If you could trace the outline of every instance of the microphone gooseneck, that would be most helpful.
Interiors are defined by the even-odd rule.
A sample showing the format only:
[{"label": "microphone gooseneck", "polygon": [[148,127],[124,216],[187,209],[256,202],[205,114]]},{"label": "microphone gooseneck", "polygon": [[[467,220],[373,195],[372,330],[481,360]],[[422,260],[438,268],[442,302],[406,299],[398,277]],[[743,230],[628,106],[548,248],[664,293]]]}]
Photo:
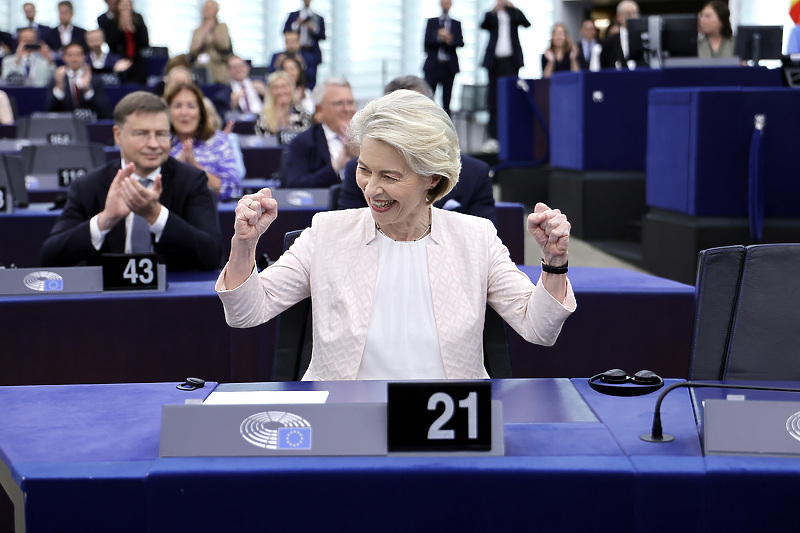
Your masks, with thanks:
[{"label": "microphone gooseneck", "polygon": [[665,396],[672,390],[682,387],[737,389],[752,390],[759,390],[783,392],[800,392],[800,389],[794,388],[742,385],[722,383],[712,383],[685,381],[672,384],[664,389],[659,395],[655,404],[653,420],[651,432],[640,436],[641,440],[648,442],[661,443],[669,442],[674,440],[673,436],[663,433],[660,411],[662,402]]}]

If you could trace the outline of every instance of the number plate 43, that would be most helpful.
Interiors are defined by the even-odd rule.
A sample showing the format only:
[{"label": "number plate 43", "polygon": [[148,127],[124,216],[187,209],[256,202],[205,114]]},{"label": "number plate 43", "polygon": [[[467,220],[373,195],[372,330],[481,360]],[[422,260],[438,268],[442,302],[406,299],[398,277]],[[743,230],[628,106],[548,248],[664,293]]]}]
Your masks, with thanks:
[{"label": "number plate 43", "polygon": [[388,384],[388,411],[387,415],[388,435],[388,448],[389,452],[428,451],[478,451],[491,449],[492,442],[491,433],[491,381],[474,381],[470,382],[417,382],[409,383],[397,382]]},{"label": "number plate 43", "polygon": [[158,277],[157,259],[156,254],[104,254],[102,258],[103,278],[103,290],[157,290],[159,286]]}]

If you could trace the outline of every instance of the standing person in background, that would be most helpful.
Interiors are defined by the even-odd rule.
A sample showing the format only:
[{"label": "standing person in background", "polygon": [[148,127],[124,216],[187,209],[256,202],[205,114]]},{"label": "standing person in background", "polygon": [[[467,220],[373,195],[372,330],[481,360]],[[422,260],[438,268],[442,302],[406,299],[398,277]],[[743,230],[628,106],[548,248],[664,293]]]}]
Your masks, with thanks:
[{"label": "standing person in background", "polygon": [[604,42],[600,57],[601,68],[633,69],[644,61],[643,52],[631,53],[627,26],[628,20],[639,18],[639,7],[637,3],[631,0],[622,0],[616,7],[616,19],[619,24],[619,31],[607,35]]},{"label": "standing person in background", "polygon": [[[31,28],[37,33],[37,41],[42,41],[44,37],[51,29],[49,26],[43,25],[35,21],[36,15],[36,8],[34,4],[29,1],[22,6],[26,18],[26,22],[23,27]],[[15,39],[18,39],[18,34],[15,34]]]},{"label": "standing person in background", "polygon": [[232,53],[232,44],[227,25],[218,21],[219,4],[213,0],[208,0],[203,4],[202,13],[202,21],[201,26],[194,30],[190,47],[190,53],[195,59],[195,66],[209,68],[212,83],[228,84],[229,80],[227,69],[227,61]]},{"label": "standing person in background", "polygon": [[480,27],[489,32],[489,39],[482,65],[487,69],[489,78],[488,91],[488,104],[490,116],[488,128],[490,139],[485,143],[484,150],[497,152],[497,142],[497,81],[499,77],[508,76],[518,76],[519,70],[524,64],[523,54],[518,33],[519,26],[527,28],[531,25],[522,11],[518,9],[508,0],[498,0],[492,10],[486,13]]},{"label": "standing person in background", "polygon": [[442,105],[445,111],[450,115],[450,102],[455,75],[460,71],[457,53],[457,48],[464,46],[462,31],[460,21],[450,18],[449,13],[452,4],[451,0],[440,0],[442,14],[438,17],[428,19],[425,33],[424,46],[427,56],[423,67],[424,77],[434,94],[438,85],[442,85]]},{"label": "standing person in background", "polygon": [[132,64],[128,71],[128,83],[147,84],[147,67],[145,58],[141,54],[141,50],[150,46],[148,30],[141,15],[133,11],[132,0],[117,0],[114,11],[114,24],[109,25],[109,30],[106,34],[106,38],[110,51],[122,57],[131,60]]},{"label": "standing person in background", "polygon": [[107,11],[103,13],[97,17],[97,24],[99,29],[103,30],[104,34],[108,32],[108,29],[110,25],[114,24],[114,11],[117,0],[105,0],[107,7]]},{"label": "standing person in background", "polygon": [[[578,63],[581,69],[586,70],[591,68],[594,70],[599,70],[599,56],[600,46],[598,40],[598,31],[593,19],[587,19],[582,22],[580,33],[581,37],[579,46]],[[592,67],[592,57],[595,56],[597,65]]]},{"label": "standing person in background", "polygon": [[84,46],[85,40],[86,30],[73,25],[72,21],[74,13],[72,2],[68,0],[58,1],[58,14],[60,24],[46,33],[43,40],[52,50],[60,54],[69,43],[76,42]]},{"label": "standing person in background", "polygon": [[698,29],[700,34],[698,38],[698,57],[705,58],[734,57],[735,53],[735,47],[730,18],[730,11],[726,3],[719,0],[712,0],[706,4],[699,13],[698,22]]},{"label": "standing person in background", "polygon": [[578,62],[579,51],[573,44],[570,38],[565,25],[561,23],[557,23],[553,27],[551,35],[551,42],[549,47],[542,56],[542,78],[550,78],[554,72],[565,71],[572,71],[576,72],[580,70],[580,66]]},{"label": "standing person in background", "polygon": [[318,65],[322,63],[322,56],[319,41],[325,40],[325,22],[323,17],[313,12],[310,7],[311,0],[303,0],[304,7],[300,10],[290,13],[284,26],[284,33],[291,30],[299,33],[300,43],[300,48],[304,53],[307,65],[308,88],[313,89],[316,84],[316,73]]}]

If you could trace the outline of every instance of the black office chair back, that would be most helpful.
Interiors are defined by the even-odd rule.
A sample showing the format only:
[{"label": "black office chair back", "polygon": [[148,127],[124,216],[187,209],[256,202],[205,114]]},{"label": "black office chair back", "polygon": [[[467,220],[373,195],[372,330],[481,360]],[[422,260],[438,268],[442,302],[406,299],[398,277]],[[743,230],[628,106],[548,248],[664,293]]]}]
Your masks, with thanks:
[{"label": "black office chair back", "polygon": [[[312,306],[311,298],[306,298],[280,314],[277,319],[276,328],[275,356],[272,377],[274,381],[296,381],[302,379],[310,363],[313,343]],[[486,306],[485,324],[483,334],[484,362],[487,371],[492,378],[513,378],[513,370],[506,335],[505,322],[491,307]],[[284,241],[284,252],[292,245],[303,230],[297,230],[286,233]]]},{"label": "black office chair back", "polygon": [[29,197],[25,182],[25,174],[21,157],[3,154],[0,163],[0,182],[4,181],[13,198],[14,205],[17,207],[27,207],[29,204]]},{"label": "black office chair back", "polygon": [[[800,278],[797,273],[800,262],[800,243],[758,245],[713,249],[702,252],[698,278],[693,345],[691,379],[726,380],[800,380],[800,314],[797,310],[797,303],[800,298]],[[725,320],[730,324],[724,329]]]},{"label": "black office chair back", "polygon": [[102,145],[95,143],[83,143],[70,145],[31,145],[22,147],[22,160],[26,174],[49,174],[56,173],[63,169],[84,169],[88,171],[105,164],[105,155]]},{"label": "black office chair back", "polygon": [[86,125],[86,121],[78,119],[71,113],[35,113],[30,116],[19,118],[17,125],[17,139],[44,139],[54,144],[72,144],[85,143],[89,140]]}]

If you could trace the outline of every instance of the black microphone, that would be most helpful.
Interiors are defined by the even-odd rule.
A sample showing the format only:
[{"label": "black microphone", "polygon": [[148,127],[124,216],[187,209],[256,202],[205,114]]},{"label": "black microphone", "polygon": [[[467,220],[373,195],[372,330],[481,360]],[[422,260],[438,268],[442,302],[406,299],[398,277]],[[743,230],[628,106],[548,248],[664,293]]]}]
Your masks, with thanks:
[{"label": "black microphone", "polygon": [[675,437],[663,433],[661,421],[660,410],[661,404],[665,396],[672,390],[682,387],[713,388],[739,389],[750,390],[758,390],[784,392],[800,392],[800,389],[794,388],[773,387],[715,383],[685,381],[670,385],[664,389],[657,399],[655,405],[653,421],[650,434],[644,434],[640,436],[641,440],[648,442],[661,443],[673,441]]}]

